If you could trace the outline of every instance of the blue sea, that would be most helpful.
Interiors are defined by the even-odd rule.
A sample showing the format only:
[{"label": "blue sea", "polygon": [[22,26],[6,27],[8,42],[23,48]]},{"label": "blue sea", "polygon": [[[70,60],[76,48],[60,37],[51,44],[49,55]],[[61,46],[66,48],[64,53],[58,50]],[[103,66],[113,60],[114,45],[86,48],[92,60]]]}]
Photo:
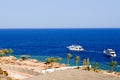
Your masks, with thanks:
[{"label": "blue sea", "polygon": [[[81,61],[84,59],[89,58],[92,65],[94,62],[98,62],[99,64],[99,68],[102,69],[109,69],[109,67],[107,64],[107,62],[113,61],[117,61],[117,63],[120,63],[120,29],[0,29],[0,48],[12,48],[14,52],[13,55],[17,57],[18,58],[20,58],[21,55],[30,55],[34,60],[34,58],[37,59],[41,61],[45,61],[47,57],[52,57],[50,56],[57,57],[61,57],[62,59],[61,63],[67,63],[66,55],[69,53],[73,54],[72,55],[71,61],[70,63],[71,65],[75,65],[75,62],[74,57],[76,56],[80,56],[81,59],[80,60],[79,65],[83,64],[82,63]],[[66,47],[73,44],[80,45],[81,45],[86,51],[81,52],[69,51]],[[111,48],[115,50],[117,55],[115,58],[109,57],[103,54],[103,50],[108,48]],[[115,68],[115,71],[120,71],[120,69],[117,65]]]}]

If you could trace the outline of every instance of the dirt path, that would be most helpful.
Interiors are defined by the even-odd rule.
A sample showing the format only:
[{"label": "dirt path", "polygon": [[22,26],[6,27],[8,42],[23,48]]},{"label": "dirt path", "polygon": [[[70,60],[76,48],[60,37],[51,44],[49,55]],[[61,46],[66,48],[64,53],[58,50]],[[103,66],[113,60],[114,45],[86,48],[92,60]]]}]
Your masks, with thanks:
[{"label": "dirt path", "polygon": [[68,70],[58,71],[51,73],[49,73],[41,75],[27,79],[23,79],[26,80],[120,80],[120,77],[117,77],[109,75],[99,73],[88,71],[74,69],[70,69]]}]

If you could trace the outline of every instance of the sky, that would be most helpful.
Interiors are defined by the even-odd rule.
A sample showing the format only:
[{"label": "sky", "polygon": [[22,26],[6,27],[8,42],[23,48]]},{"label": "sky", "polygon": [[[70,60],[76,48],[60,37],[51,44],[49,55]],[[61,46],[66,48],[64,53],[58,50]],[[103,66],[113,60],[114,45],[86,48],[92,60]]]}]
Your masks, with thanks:
[{"label": "sky", "polygon": [[120,0],[0,0],[0,28],[120,28]]}]

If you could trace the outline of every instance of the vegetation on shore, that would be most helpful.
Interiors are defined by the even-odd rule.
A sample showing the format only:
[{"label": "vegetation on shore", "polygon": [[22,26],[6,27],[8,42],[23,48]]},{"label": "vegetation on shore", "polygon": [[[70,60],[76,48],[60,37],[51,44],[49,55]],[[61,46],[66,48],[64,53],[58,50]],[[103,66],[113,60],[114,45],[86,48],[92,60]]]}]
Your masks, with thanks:
[{"label": "vegetation on shore", "polygon": [[112,62],[108,62],[108,64],[110,67],[111,72],[115,71],[114,70],[114,68],[117,63],[116,61],[110,61]]},{"label": "vegetation on shore", "polygon": [[98,63],[96,61],[93,65],[93,68],[94,72],[97,72],[97,70],[99,67],[98,68]]},{"label": "vegetation on shore", "polygon": [[58,62],[56,63],[61,63],[59,62],[63,59],[61,58],[60,58],[51,57],[47,58],[45,63],[46,65],[46,70],[48,68],[47,64],[48,66],[50,63],[51,67],[53,67],[53,63]]},{"label": "vegetation on shore", "polygon": [[70,65],[70,59],[72,56],[71,52],[70,54],[69,52],[67,55],[67,62],[68,60],[67,65]]},{"label": "vegetation on shore", "polygon": [[[83,64],[84,70],[86,70],[91,71],[91,70],[95,72],[98,72],[99,70],[99,64],[98,66],[99,63],[98,62],[94,62],[93,65],[91,65],[90,60],[88,57],[87,59],[85,59],[83,60]],[[53,57],[48,57],[50,58],[46,58],[45,65],[46,63],[46,69],[50,68],[48,67],[52,68],[53,64],[56,63],[61,63],[62,59],[61,57],[57,58]],[[67,64],[65,65],[70,66],[70,63],[71,59],[70,61],[71,58],[74,59],[75,63],[75,65],[79,67],[80,69],[79,64],[80,59],[82,61],[80,56],[78,56],[72,57],[72,54],[70,53],[68,53],[66,57],[67,61]],[[3,57],[7,55],[9,56],[10,55],[14,52],[13,51],[12,49],[2,49],[0,52],[1,57]],[[120,64],[119,64],[115,61],[111,61],[107,63],[106,63],[110,68],[110,72],[113,72],[114,70],[115,65],[118,65],[119,68],[120,66]],[[28,56],[21,56],[22,61],[23,60],[26,60],[30,57]],[[0,70],[0,74],[6,75],[7,77],[7,72],[5,71],[1,72]]]},{"label": "vegetation on shore", "polygon": [[77,56],[75,58],[76,66],[78,66],[78,61],[79,63],[80,58],[81,57]]},{"label": "vegetation on shore", "polygon": [[13,52],[13,50],[11,49],[5,49],[7,48],[0,50],[0,56],[7,56],[5,55],[9,54],[9,57]]}]

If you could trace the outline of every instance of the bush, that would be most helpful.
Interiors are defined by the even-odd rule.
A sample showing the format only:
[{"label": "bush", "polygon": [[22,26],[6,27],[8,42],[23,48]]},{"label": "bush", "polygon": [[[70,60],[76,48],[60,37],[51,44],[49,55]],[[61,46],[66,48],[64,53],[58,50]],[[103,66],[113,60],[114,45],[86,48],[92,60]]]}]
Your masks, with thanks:
[{"label": "bush", "polygon": [[7,71],[3,71],[3,75],[8,76],[8,72]]},{"label": "bush", "polygon": [[0,74],[3,74],[3,71],[1,67],[0,70]]}]

